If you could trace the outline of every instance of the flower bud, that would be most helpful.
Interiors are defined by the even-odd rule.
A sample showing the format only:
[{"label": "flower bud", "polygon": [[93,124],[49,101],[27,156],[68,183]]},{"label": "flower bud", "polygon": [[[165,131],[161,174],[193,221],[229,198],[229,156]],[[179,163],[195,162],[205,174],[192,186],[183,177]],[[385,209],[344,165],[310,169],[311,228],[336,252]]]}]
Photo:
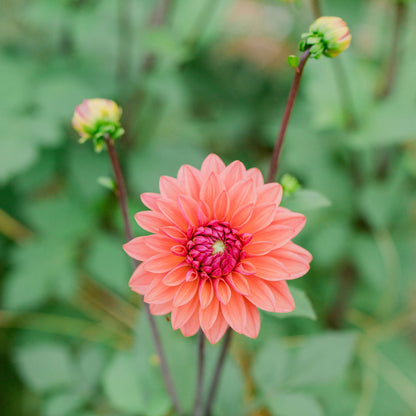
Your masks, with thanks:
[{"label": "flower bud", "polygon": [[105,136],[115,140],[123,135],[124,131],[120,124],[120,119],[122,111],[120,107],[113,101],[106,99],[86,99],[81,104],[76,107],[72,121],[73,128],[80,134],[80,142],[82,143],[92,138],[96,152],[100,151],[103,147]]},{"label": "flower bud", "polygon": [[351,41],[351,37],[348,26],[346,24],[341,18],[324,16],[317,19],[309,28],[309,32],[302,35],[302,40],[299,46],[300,51],[304,51],[310,47],[311,57],[318,59],[322,54],[328,57],[335,57],[348,48]]}]

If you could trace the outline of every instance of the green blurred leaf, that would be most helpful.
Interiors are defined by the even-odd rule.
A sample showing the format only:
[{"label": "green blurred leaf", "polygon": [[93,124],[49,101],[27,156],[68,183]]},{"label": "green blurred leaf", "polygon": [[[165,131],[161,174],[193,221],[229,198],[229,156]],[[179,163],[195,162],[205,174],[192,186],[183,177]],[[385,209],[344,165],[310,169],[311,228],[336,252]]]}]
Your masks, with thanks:
[{"label": "green blurred leaf", "polygon": [[322,408],[315,398],[308,395],[297,393],[281,393],[267,398],[267,403],[271,410],[275,416],[325,416]]},{"label": "green blurred leaf", "polygon": [[60,387],[69,386],[74,380],[73,375],[72,360],[68,346],[55,342],[50,342],[41,344],[24,346],[17,349],[15,355],[16,362],[19,373],[27,385],[36,392],[46,392]]},{"label": "green blurred leaf", "polygon": [[317,191],[305,189],[299,189],[292,194],[284,198],[282,205],[287,208],[293,211],[300,212],[323,208],[330,206],[331,202],[323,195]]},{"label": "green blurred leaf", "polygon": [[78,413],[80,409],[85,401],[85,397],[84,397],[78,392],[64,392],[60,393],[57,393],[46,399],[44,405],[44,416],[70,416]]},{"label": "green blurred leaf", "polygon": [[351,360],[357,335],[356,333],[344,331],[323,334],[310,337],[300,346],[296,354],[288,381],[288,385],[295,387],[314,385],[318,383],[327,383],[335,381],[340,378]]}]

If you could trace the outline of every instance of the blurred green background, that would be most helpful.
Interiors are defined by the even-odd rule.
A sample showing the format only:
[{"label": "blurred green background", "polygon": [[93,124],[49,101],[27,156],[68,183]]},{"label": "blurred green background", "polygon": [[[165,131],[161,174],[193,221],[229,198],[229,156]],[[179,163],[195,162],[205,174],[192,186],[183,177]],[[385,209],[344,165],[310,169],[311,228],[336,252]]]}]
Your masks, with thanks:
[{"label": "blurred green background", "polygon": [[[112,175],[106,152],[95,154],[90,143],[80,146],[70,124],[74,107],[85,98],[105,97],[116,100],[123,108],[124,139],[117,143],[129,187],[130,215],[143,209],[138,197],[141,192],[156,191],[160,174],[174,175],[183,163],[199,166],[206,154],[216,152],[227,162],[237,159],[266,172],[294,71],[286,64],[287,55],[296,53],[298,41],[313,20],[313,1],[195,0],[0,0],[0,290],[0,411],[3,416],[165,416],[173,414],[161,380],[159,365],[137,297],[127,286],[131,271],[128,257],[122,250],[123,236],[121,218],[114,195],[96,179]],[[307,215],[307,225],[296,240],[315,256],[310,273],[291,284],[298,307],[290,315],[263,314],[260,336],[254,341],[235,334],[214,408],[214,416],[416,416],[416,286],[415,282],[416,226],[416,57],[416,5],[414,1],[372,0],[328,0],[320,3],[326,15],[340,16],[350,25],[353,45],[335,61],[323,58],[307,64],[283,150],[278,180],[285,172],[295,176],[303,187],[283,200],[283,205]],[[183,406],[188,410],[192,408],[196,373],[196,340],[181,337],[162,316],[158,321]],[[208,347],[209,374],[219,349],[219,345]],[[392,55],[392,82],[386,82]],[[397,25],[398,48],[392,50]],[[134,226],[136,236],[143,231]]]}]

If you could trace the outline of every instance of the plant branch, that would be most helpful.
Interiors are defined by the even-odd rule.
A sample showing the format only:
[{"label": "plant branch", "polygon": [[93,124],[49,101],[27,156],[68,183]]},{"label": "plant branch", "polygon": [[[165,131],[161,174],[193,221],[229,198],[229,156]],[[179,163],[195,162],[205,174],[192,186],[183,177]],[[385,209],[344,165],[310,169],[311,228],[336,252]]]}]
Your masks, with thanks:
[{"label": "plant branch", "polygon": [[232,332],[231,328],[228,328],[225,335],[221,351],[218,359],[213,378],[211,384],[207,401],[205,406],[205,410],[203,414],[205,416],[211,416],[211,411],[215,398],[220,378],[227,350],[230,344]]},{"label": "plant branch", "polygon": [[[127,196],[125,183],[115,147],[112,139],[108,135],[105,139],[113,170],[117,187],[116,190],[116,194],[122,214],[126,237],[128,241],[132,239],[132,233],[127,210]],[[154,317],[150,312],[149,305],[144,302],[144,307],[150,324],[152,335],[154,339],[155,347],[160,360],[163,377],[167,390],[171,398],[175,411],[179,414],[181,414],[181,410],[174,386],[172,378],[170,374],[166,358],[163,350],[161,341]],[[133,259],[132,260],[135,269],[140,263]]]},{"label": "plant branch", "polygon": [[275,178],[278,168],[278,164],[281,151],[285,135],[292,111],[299,87],[304,67],[310,55],[310,49],[307,49],[303,54],[300,60],[298,65],[295,69],[295,75],[289,95],[283,117],[280,129],[275,146],[273,152],[268,175],[267,180],[268,183],[273,182]]},{"label": "plant branch", "polygon": [[202,330],[200,329],[198,339],[198,364],[197,385],[195,399],[194,409],[193,416],[203,416],[202,399],[201,401],[202,391],[203,380],[204,364],[204,350],[205,336]]}]

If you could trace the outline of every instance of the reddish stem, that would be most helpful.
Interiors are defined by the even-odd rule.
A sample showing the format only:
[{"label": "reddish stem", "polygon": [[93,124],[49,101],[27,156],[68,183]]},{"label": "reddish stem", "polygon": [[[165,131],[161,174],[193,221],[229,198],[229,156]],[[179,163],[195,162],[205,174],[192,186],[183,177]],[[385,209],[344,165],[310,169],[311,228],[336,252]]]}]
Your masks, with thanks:
[{"label": "reddish stem", "polygon": [[268,183],[273,182],[275,178],[278,168],[278,164],[281,151],[286,131],[297,94],[299,87],[304,67],[310,55],[310,49],[307,49],[303,54],[300,60],[298,65],[295,69],[295,75],[289,95],[283,117],[280,129],[275,146],[273,152],[268,175],[267,180]]}]

